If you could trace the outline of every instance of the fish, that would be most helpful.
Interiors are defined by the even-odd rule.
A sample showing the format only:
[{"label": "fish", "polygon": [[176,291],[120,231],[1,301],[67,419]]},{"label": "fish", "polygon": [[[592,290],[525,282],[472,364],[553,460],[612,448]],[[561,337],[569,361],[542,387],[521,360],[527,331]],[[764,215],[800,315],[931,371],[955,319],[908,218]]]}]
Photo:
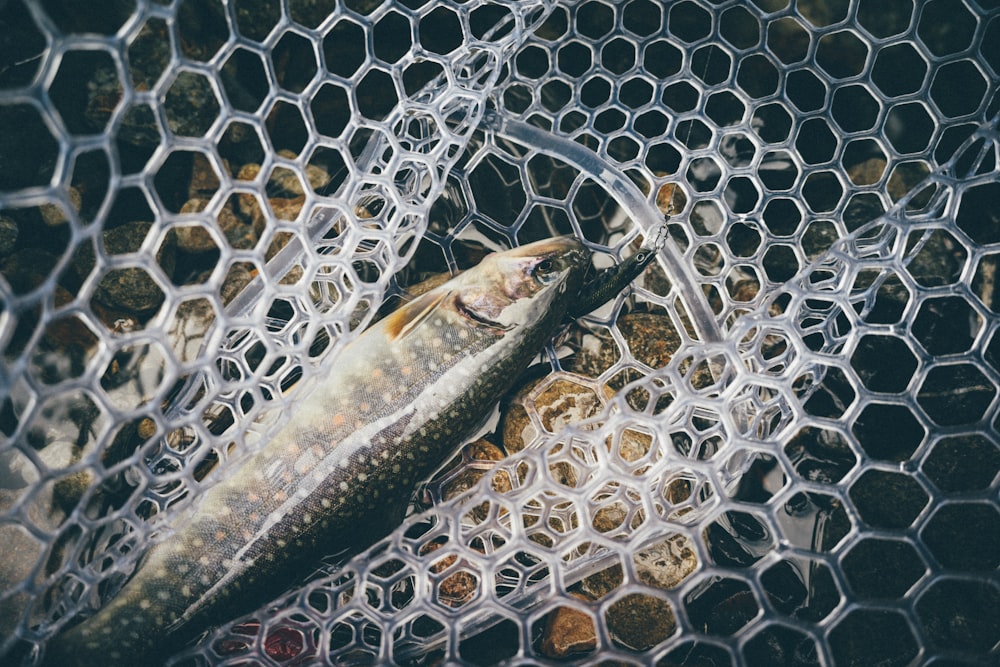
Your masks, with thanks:
[{"label": "fish", "polygon": [[558,237],[487,255],[479,264],[400,307],[347,344],[332,362],[330,374],[294,408],[290,421],[257,453],[232,474],[204,491],[145,555],[124,588],[91,617],[55,636],[44,649],[43,665],[158,664],[206,630],[250,612],[306,580],[326,555],[364,548],[389,531],[379,519],[389,513],[401,519],[415,486],[435,469],[453,449],[470,436],[559,327],[582,288],[591,253],[573,237]]}]

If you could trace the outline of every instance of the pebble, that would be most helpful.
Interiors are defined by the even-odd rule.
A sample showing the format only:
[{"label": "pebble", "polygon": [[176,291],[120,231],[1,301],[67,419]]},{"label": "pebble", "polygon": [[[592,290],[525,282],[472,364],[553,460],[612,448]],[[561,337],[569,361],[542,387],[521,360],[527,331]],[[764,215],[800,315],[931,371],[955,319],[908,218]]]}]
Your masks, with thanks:
[{"label": "pebble", "polygon": [[0,256],[6,256],[12,251],[16,243],[19,233],[18,227],[15,221],[6,216],[0,215]]},{"label": "pebble", "polygon": [[611,605],[606,613],[606,626],[614,642],[630,650],[643,651],[653,647],[669,637],[676,630],[676,620],[669,602],[658,597],[641,593],[627,595]]},{"label": "pebble", "polygon": [[[479,590],[479,579],[471,571],[459,569],[437,582],[437,589],[434,595],[434,600],[443,605],[452,608],[460,607],[472,599]],[[457,561],[457,555],[447,555],[434,561],[430,567],[430,573],[439,574],[452,567]],[[437,542],[430,542],[422,550],[420,555],[428,555],[441,548],[445,545]]]},{"label": "pebble", "polygon": [[[558,373],[529,383],[520,389],[510,401],[502,419],[503,446],[509,454],[518,452],[533,444],[541,434],[539,427],[548,434],[556,433],[566,426],[583,421],[598,414],[603,409],[603,403],[592,383],[586,378],[568,373]],[[532,420],[532,414],[538,419]]]},{"label": "pebble", "polygon": [[[608,607],[605,618],[607,627],[614,641],[627,648],[639,651],[655,646],[675,631],[676,623],[670,603],[656,596],[644,593],[632,593]],[[640,582],[650,587],[665,590],[674,588],[698,568],[697,557],[688,537],[682,534],[675,534],[635,553],[633,557],[635,572]],[[584,612],[570,607],[560,607],[548,615],[540,649],[547,658],[563,658],[575,652],[591,650],[598,644],[592,617]],[[616,565],[588,577],[578,585],[579,591],[570,594],[584,601],[599,601],[618,589],[623,583],[622,568]]]},{"label": "pebble", "polygon": [[[546,630],[542,638],[540,649],[543,655],[550,658],[561,659],[592,651],[597,648],[596,630],[593,617],[589,614],[577,608],[566,606],[559,606],[546,617]],[[570,595],[582,600],[587,600],[583,595],[571,593]]]},{"label": "pebble", "polygon": [[[56,226],[64,224],[69,221],[65,209],[59,204],[49,203],[38,206],[43,222],[49,226]],[[79,213],[82,203],[82,198],[80,192],[73,186],[67,187],[67,195],[71,205],[75,212]]]},{"label": "pebble", "polygon": [[[209,199],[220,189],[220,180],[218,174],[210,161],[202,153],[193,153],[191,169],[191,176],[188,188],[188,199]],[[223,159],[223,166],[229,171],[228,162]]]},{"label": "pebble", "polygon": [[[624,338],[632,357],[637,361],[654,370],[664,367],[681,346],[681,339],[670,318],[662,314],[638,312],[622,314],[617,321],[617,328]],[[613,366],[622,355],[617,342],[605,328],[585,334],[581,348],[565,365],[581,375],[596,378]],[[622,385],[608,387],[614,390],[620,389]]]},{"label": "pebble", "polygon": [[[135,314],[146,313],[159,307],[166,297],[159,285],[145,269],[137,267],[116,268],[107,272],[98,284],[94,294],[94,299],[110,309]],[[140,248],[152,225],[148,222],[132,222],[103,232],[104,247],[110,255],[125,255],[135,253]],[[172,274],[175,260],[176,238],[175,234],[167,234],[157,251],[156,261],[168,276]]]}]

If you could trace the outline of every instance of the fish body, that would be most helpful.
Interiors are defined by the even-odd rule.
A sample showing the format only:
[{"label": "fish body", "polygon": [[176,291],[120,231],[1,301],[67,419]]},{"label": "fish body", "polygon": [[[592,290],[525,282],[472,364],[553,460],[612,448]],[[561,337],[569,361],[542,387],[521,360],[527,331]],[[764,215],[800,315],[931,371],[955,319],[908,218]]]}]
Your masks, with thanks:
[{"label": "fish body", "polygon": [[480,264],[412,301],[368,329],[338,355],[331,374],[295,410],[290,422],[260,451],[231,476],[208,489],[172,529],[169,538],[153,546],[121,592],[92,617],[54,638],[46,649],[45,665],[154,664],[163,661],[199,632],[248,612],[276,597],[317,569],[321,556],[363,546],[379,536],[368,529],[389,510],[401,516],[415,484],[428,475],[471,432],[553,334],[580,289],[590,256],[576,239],[558,237],[487,256]]}]

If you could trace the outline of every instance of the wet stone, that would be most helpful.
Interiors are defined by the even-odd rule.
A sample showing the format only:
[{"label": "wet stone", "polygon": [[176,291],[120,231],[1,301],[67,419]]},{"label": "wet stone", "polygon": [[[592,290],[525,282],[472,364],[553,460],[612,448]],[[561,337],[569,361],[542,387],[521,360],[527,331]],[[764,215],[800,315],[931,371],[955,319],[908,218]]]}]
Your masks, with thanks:
[{"label": "wet stone", "polygon": [[[248,215],[234,209],[233,198],[222,208],[217,217],[217,224],[229,245],[235,249],[251,249],[256,245],[264,228],[264,218],[258,212]],[[193,224],[177,228],[178,246],[186,252],[193,253],[209,252],[218,249],[216,242],[208,231],[197,224]],[[209,201],[199,198],[192,198],[185,203],[181,210],[182,214],[197,213],[205,209]],[[247,195],[250,200],[254,199]]]},{"label": "wet stone", "polygon": [[[306,194],[300,178],[295,171],[285,168],[278,168],[273,171],[268,182],[268,191],[286,196],[297,197]],[[325,169],[316,165],[309,164],[305,166],[304,173],[312,189],[318,191],[330,182],[331,178]],[[296,156],[294,152],[284,149],[277,154],[288,159],[294,159]]]},{"label": "wet stone", "polygon": [[[202,226],[196,224],[177,227],[175,230],[178,248],[184,252],[193,253],[201,253],[216,250],[217,246],[211,234]],[[182,208],[182,213],[188,213],[191,211],[186,210],[191,201]]]},{"label": "wet stone", "polygon": [[98,285],[94,297],[105,306],[127,312],[140,313],[158,308],[164,299],[164,294],[158,285],[145,270],[137,268],[126,268],[109,271]]},{"label": "wet stone", "polygon": [[[617,321],[618,330],[624,337],[630,353],[635,360],[655,370],[666,366],[681,344],[681,340],[670,318],[664,315],[650,313],[634,312],[621,315]],[[584,376],[596,378],[611,367],[620,357],[619,345],[607,331],[590,334],[576,355],[566,363],[566,367]],[[616,390],[622,387],[609,385],[610,388]]]},{"label": "wet stone", "polygon": [[[442,500],[448,500],[461,494],[474,486],[482,476],[492,469],[496,462],[503,460],[504,454],[500,448],[485,439],[480,439],[464,446],[458,459],[454,461],[455,465],[452,469],[452,474],[444,474],[441,492]],[[502,492],[508,489],[496,489]]]},{"label": "wet stone", "polygon": [[[5,596],[4,604],[0,606],[0,636],[13,637],[24,613],[33,600],[32,596],[25,592],[15,593],[17,583],[30,580],[32,572],[42,554],[43,544],[22,527],[14,523],[0,524],[0,544],[4,544],[4,556],[0,561],[0,585],[6,591],[14,592]],[[5,510],[20,498],[20,494],[0,488],[0,510]]]},{"label": "wet stone", "polygon": [[[934,287],[946,285],[956,282],[965,260],[965,252],[950,235],[943,232],[935,231],[924,241],[922,247],[912,257],[907,267],[908,271],[919,284],[925,287]],[[923,235],[916,231],[908,242],[913,243]]]},{"label": "wet stone", "polygon": [[669,603],[659,598],[643,594],[632,594],[624,597],[609,608],[606,617],[607,627],[615,643],[632,650],[641,651],[652,647],[669,637],[676,630],[676,621]]},{"label": "wet stone", "polygon": [[168,25],[165,21],[154,19],[146,22],[141,30],[129,47],[129,72],[134,86],[139,90],[148,90],[154,85],[169,65],[170,57],[170,38]]},{"label": "wet stone", "polygon": [[[129,313],[141,313],[157,309],[164,300],[163,291],[144,268],[122,268],[109,271],[102,279],[95,291],[95,299],[108,308]],[[150,230],[152,223],[146,222],[132,222],[103,232],[104,247],[110,255],[128,255],[138,251]],[[166,240],[160,244],[156,257],[156,262],[169,276],[173,271],[175,261],[176,239],[174,234],[168,234]]]},{"label": "wet stone", "polygon": [[195,137],[202,136],[219,115],[219,104],[208,81],[204,76],[188,72],[182,72],[175,80],[168,91],[165,102],[168,127],[176,135]]},{"label": "wet stone", "polygon": [[116,108],[122,97],[122,89],[115,67],[97,67],[87,84],[87,99],[85,115],[88,130],[95,132],[103,131],[107,126],[110,114]]},{"label": "wet stone", "polygon": [[697,556],[689,538],[679,533],[637,552],[634,556],[635,569],[638,577],[645,584],[662,589],[670,589],[675,587],[698,568]]},{"label": "wet stone", "polygon": [[0,264],[0,272],[6,279],[15,294],[23,294],[31,291],[43,283],[47,278],[58,261],[58,257],[51,253],[37,248],[27,247],[15,251],[7,257]]},{"label": "wet stone", "polygon": [[883,158],[870,158],[862,162],[851,167],[848,171],[848,176],[853,183],[860,185],[869,185],[877,183],[881,178],[885,170],[886,162]]},{"label": "wet stone", "polygon": [[269,202],[276,218],[280,220],[291,221],[295,221],[301,212],[304,202],[304,197],[292,199],[270,198]]},{"label": "wet stone", "polygon": [[[448,607],[460,607],[474,597],[477,592],[479,584],[478,580],[471,572],[459,570],[442,579],[438,584],[437,589],[438,602]],[[449,555],[435,561],[430,568],[432,573],[440,573],[453,566],[457,561],[457,556]],[[422,555],[426,555],[438,550],[445,545],[435,542],[426,545],[422,550]]]},{"label": "wet stone", "polygon": [[[636,574],[642,583],[655,588],[666,590],[674,588],[698,568],[698,558],[690,539],[685,534],[675,534],[637,551],[633,557]],[[579,585],[579,592],[588,599],[599,600],[609,595],[624,582],[621,567],[616,565],[596,573],[582,580]]]},{"label": "wet stone", "polygon": [[220,296],[224,305],[229,303],[236,296],[252,281],[254,277],[252,264],[242,263],[236,263],[230,269],[220,291]]},{"label": "wet stone", "polygon": [[253,220],[247,220],[233,211],[228,205],[220,211],[217,221],[229,244],[236,249],[250,249],[254,247],[259,239],[260,233],[263,229],[263,221],[258,218],[260,225],[254,224]]},{"label": "wet stone", "polygon": [[[39,209],[43,222],[49,226],[56,226],[64,224],[68,221],[65,210],[59,204],[42,204]],[[71,186],[67,190],[67,195],[74,210],[79,213],[81,207],[82,199],[78,190]]]},{"label": "wet stone", "polygon": [[[481,438],[464,446],[458,456],[454,457],[446,466],[427,483],[426,488],[433,498],[434,503],[448,501],[464,493],[475,486],[481,478],[492,470],[497,462],[502,461],[505,456],[503,450],[487,440]],[[512,489],[511,481],[505,474],[493,475],[492,487],[496,492],[505,493]],[[470,510],[472,516],[478,523],[487,519],[489,503],[481,503]]]},{"label": "wet stone", "polygon": [[133,147],[151,148],[157,146],[161,140],[161,132],[154,113],[150,107],[142,104],[128,107],[122,118],[122,123],[117,135],[119,145],[123,144]]},{"label": "wet stone", "polygon": [[104,247],[110,255],[124,255],[136,252],[140,249],[153,223],[149,222],[131,222],[105,231],[102,235]]},{"label": "wet stone", "polygon": [[207,299],[199,299],[182,302],[178,307],[174,319],[167,332],[168,338],[173,344],[173,349],[179,360],[186,362],[193,362],[200,357],[205,341],[205,336],[215,318],[215,311]]},{"label": "wet stone", "polygon": [[[191,176],[188,192],[189,199],[203,198],[208,200],[220,188],[220,182],[219,177],[209,160],[200,153],[193,153]],[[223,166],[228,170],[228,165],[224,159]]]},{"label": "wet stone", "polygon": [[0,256],[7,256],[13,249],[17,240],[19,232],[16,222],[9,217],[0,215]]},{"label": "wet stone", "polygon": [[[574,607],[559,607],[549,614],[540,647],[541,653],[548,658],[562,659],[592,651],[597,648],[597,637],[593,618],[585,612]],[[580,599],[586,599],[578,594],[570,594]]]},{"label": "wet stone", "polygon": [[[563,373],[530,383],[518,391],[511,400],[502,419],[503,446],[509,454],[515,453],[530,445],[539,435],[537,427],[529,415],[532,411],[537,415],[543,429],[550,433],[556,433],[564,427],[587,419],[599,413],[603,407],[603,403],[593,388],[582,378],[578,382],[571,373]],[[543,381],[546,387],[538,390]]]}]

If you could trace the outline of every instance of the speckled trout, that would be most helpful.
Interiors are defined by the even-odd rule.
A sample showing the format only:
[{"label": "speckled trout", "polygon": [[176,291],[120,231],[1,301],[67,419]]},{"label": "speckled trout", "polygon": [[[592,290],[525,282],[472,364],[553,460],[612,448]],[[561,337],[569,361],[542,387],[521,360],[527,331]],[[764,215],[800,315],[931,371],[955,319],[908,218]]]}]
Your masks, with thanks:
[{"label": "speckled trout", "polygon": [[90,619],[56,637],[46,649],[45,665],[157,664],[203,630],[256,609],[315,572],[322,556],[365,546],[377,536],[368,530],[389,510],[399,519],[416,484],[432,472],[450,451],[470,435],[557,328],[580,291],[590,255],[576,239],[558,237],[487,256],[481,263],[396,310],[345,346],[333,362],[330,374],[295,410],[290,422],[240,469],[205,492],[170,530],[169,538],[153,546],[122,591]]}]

